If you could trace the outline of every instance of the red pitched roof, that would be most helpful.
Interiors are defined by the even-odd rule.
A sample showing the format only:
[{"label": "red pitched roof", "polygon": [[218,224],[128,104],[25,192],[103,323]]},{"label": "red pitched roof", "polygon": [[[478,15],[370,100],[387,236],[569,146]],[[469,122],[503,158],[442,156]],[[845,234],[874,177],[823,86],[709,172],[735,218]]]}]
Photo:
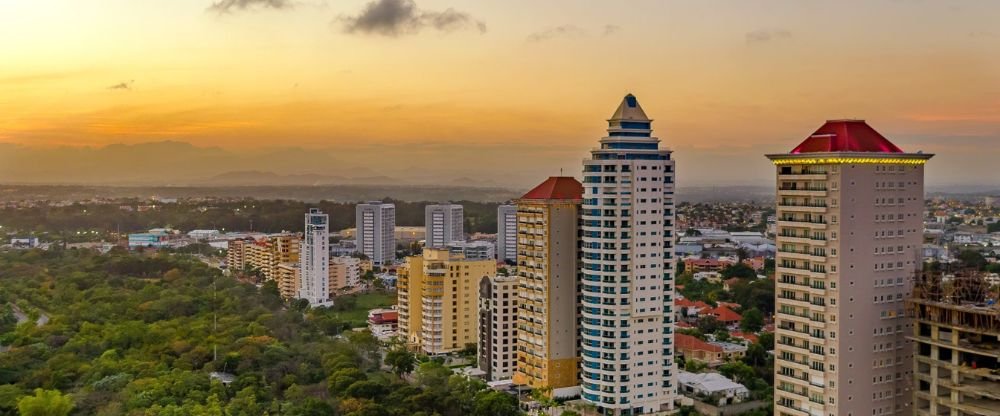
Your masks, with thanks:
[{"label": "red pitched roof", "polygon": [[705,314],[715,316],[718,321],[723,322],[737,322],[741,320],[741,315],[724,306],[720,306],[716,308],[705,312]]},{"label": "red pitched roof", "polygon": [[730,332],[731,337],[744,339],[752,343],[758,342],[758,336],[754,334],[750,333],[745,333],[737,331]]},{"label": "red pitched roof", "polygon": [[521,199],[546,199],[569,200],[582,200],[583,188],[582,184],[572,177],[551,177],[522,196]]},{"label": "red pitched roof", "polygon": [[723,348],[720,346],[708,343],[697,338],[696,337],[680,333],[674,333],[676,348],[680,350],[693,350],[717,352],[722,352]]},{"label": "red pitched roof", "polygon": [[718,301],[717,303],[719,306],[728,308],[734,310],[743,308],[742,307],[742,305],[735,303]]},{"label": "red pitched roof", "polygon": [[831,152],[866,152],[889,153],[903,153],[902,150],[872,128],[863,120],[831,120],[826,123],[790,152],[793,154]]},{"label": "red pitched roof", "polygon": [[697,308],[700,310],[709,310],[713,308],[706,303],[701,301],[692,301],[685,298],[675,299],[675,306],[679,308],[683,307],[692,308],[692,307]]}]

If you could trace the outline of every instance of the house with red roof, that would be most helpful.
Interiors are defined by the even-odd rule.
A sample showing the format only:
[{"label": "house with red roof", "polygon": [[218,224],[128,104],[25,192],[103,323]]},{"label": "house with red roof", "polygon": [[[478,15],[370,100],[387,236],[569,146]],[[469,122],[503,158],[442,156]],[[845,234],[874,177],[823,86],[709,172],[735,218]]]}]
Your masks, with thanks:
[{"label": "house with red roof", "polygon": [[684,357],[685,360],[691,360],[703,363],[711,367],[718,366],[728,361],[737,360],[743,357],[747,349],[745,346],[729,343],[704,341],[696,337],[679,333],[675,333],[675,343],[677,352]]},{"label": "house with red roof", "polygon": [[754,343],[758,342],[758,336],[754,334],[750,333],[746,333],[739,331],[732,331],[728,334],[733,338],[743,339],[749,343]]},{"label": "house with red roof", "polygon": [[741,321],[742,317],[740,314],[724,306],[719,306],[715,308],[707,311],[703,315],[713,316],[720,322],[729,325],[737,324]]},{"label": "house with red roof", "polygon": [[681,318],[695,318],[707,311],[714,308],[710,305],[701,301],[693,301],[683,298],[675,299],[675,306],[678,312],[678,316]]}]

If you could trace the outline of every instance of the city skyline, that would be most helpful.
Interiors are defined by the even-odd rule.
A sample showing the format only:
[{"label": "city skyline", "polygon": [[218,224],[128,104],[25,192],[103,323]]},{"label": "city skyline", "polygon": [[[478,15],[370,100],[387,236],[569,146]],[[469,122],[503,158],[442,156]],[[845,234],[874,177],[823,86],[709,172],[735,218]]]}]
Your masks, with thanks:
[{"label": "city skyline", "polygon": [[[27,40],[0,45],[10,64],[0,70],[0,110],[9,115],[0,125],[0,182],[111,182],[123,168],[89,166],[75,160],[173,155],[180,166],[207,160],[209,166],[161,174],[174,184],[240,170],[343,176],[343,172],[398,178],[418,166],[425,182],[467,178],[466,183],[527,189],[538,178],[571,171],[585,156],[591,133],[608,115],[602,104],[630,92],[642,97],[689,175],[679,186],[766,183],[770,167],[755,155],[784,151],[784,143],[800,140],[826,119],[863,118],[906,151],[942,154],[928,170],[930,187],[962,183],[988,185],[1000,135],[1000,58],[995,53],[1000,37],[992,27],[1000,8],[992,3],[867,2],[862,14],[852,4],[803,4],[787,2],[693,4],[639,1],[626,8],[597,3],[570,9],[565,3],[408,1],[402,0],[327,2],[193,0],[166,4],[109,3],[99,10],[77,2],[1,3],[3,36]],[[329,161],[322,165],[300,163],[302,155]],[[837,20],[838,31],[819,23]]]}]

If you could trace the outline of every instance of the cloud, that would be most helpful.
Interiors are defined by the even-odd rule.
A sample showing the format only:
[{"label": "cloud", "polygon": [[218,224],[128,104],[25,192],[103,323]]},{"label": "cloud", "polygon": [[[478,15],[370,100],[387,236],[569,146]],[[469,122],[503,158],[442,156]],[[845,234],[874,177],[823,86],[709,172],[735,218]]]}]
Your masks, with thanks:
[{"label": "cloud", "polygon": [[618,33],[622,29],[621,27],[617,25],[608,24],[603,27],[603,36],[609,36]]},{"label": "cloud", "polygon": [[766,43],[775,40],[782,40],[789,39],[793,36],[791,32],[784,30],[776,30],[772,31],[764,30],[756,30],[758,31],[748,32],[745,36],[747,44]]},{"label": "cloud", "polygon": [[978,38],[990,38],[997,37],[997,34],[993,32],[985,31],[972,31],[974,32],[969,32],[969,37]]},{"label": "cloud", "polygon": [[207,8],[208,11],[216,12],[220,14],[224,14],[239,10],[245,10],[257,7],[265,8],[282,9],[291,8],[293,4],[291,0],[219,0]]},{"label": "cloud", "polygon": [[583,29],[573,25],[563,25],[547,29],[543,31],[530,34],[527,38],[527,41],[532,42],[541,42],[560,37],[576,37],[585,35],[588,33]]},{"label": "cloud", "polygon": [[131,80],[123,82],[109,86],[107,89],[114,90],[127,90],[127,91],[132,89],[132,85],[134,82],[134,80]]},{"label": "cloud", "polygon": [[374,0],[366,5],[362,11],[356,16],[342,16],[334,22],[341,24],[344,32],[352,34],[358,33],[379,35],[393,37],[410,34],[414,34],[426,28],[432,28],[439,31],[448,32],[465,29],[474,29],[482,33],[486,33],[486,26],[484,22],[475,19],[468,14],[449,8],[443,11],[431,11],[419,9],[413,0]]}]

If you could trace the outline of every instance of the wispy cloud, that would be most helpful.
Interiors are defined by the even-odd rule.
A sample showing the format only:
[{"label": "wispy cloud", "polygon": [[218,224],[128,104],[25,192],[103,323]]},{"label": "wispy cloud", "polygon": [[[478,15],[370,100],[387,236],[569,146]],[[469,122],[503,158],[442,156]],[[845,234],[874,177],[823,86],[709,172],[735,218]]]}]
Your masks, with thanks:
[{"label": "wispy cloud", "polygon": [[293,7],[293,2],[290,0],[218,0],[211,5],[206,9],[209,11],[223,14],[255,8],[261,8],[284,9]]},{"label": "wispy cloud", "polygon": [[366,5],[360,13],[354,16],[342,16],[334,21],[340,25],[345,33],[353,34],[358,33],[397,37],[402,35],[415,34],[426,28],[431,28],[439,31],[448,32],[466,29],[473,29],[482,33],[486,33],[486,24],[466,13],[449,8],[442,11],[432,11],[420,9],[413,0],[374,0]]},{"label": "wispy cloud", "polygon": [[107,88],[107,89],[112,90],[131,90],[134,82],[134,80],[128,80],[130,81],[126,81],[115,84],[108,87]]},{"label": "wispy cloud", "polygon": [[608,36],[613,35],[621,31],[622,28],[620,26],[611,24],[606,24],[603,28],[602,36]]},{"label": "wispy cloud", "polygon": [[785,30],[758,30],[746,33],[745,38],[747,44],[757,44],[780,40],[786,40],[792,38],[792,33]]},{"label": "wispy cloud", "polygon": [[563,25],[530,34],[527,38],[527,41],[532,42],[541,42],[550,40],[555,38],[566,37],[574,37],[583,36],[587,34],[586,30],[571,24]]}]

